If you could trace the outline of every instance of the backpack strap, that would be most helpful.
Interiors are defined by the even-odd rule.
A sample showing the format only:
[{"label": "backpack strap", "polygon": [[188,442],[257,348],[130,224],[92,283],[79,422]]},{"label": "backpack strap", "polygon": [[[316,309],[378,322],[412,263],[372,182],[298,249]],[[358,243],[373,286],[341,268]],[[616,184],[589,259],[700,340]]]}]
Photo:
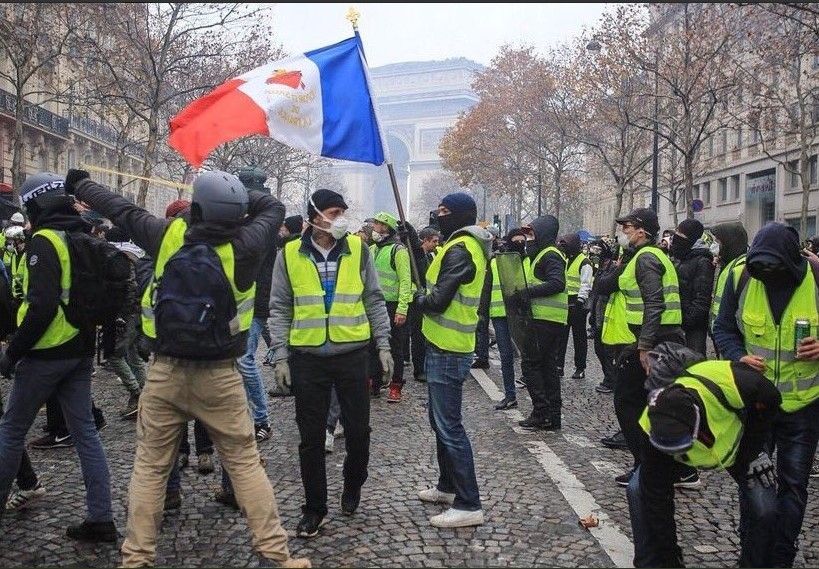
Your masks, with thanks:
[{"label": "backpack strap", "polygon": [[686,376],[691,377],[697,380],[705,386],[711,394],[715,396],[718,401],[727,409],[734,413],[740,421],[744,421],[744,410],[733,407],[728,401],[723,391],[711,380],[701,375],[696,374],[686,371],[682,373]]}]

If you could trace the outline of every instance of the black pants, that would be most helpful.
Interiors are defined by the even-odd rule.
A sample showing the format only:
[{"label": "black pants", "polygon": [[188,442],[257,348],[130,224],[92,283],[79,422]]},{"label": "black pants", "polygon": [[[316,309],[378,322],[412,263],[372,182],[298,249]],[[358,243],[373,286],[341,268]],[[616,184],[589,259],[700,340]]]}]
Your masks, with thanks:
[{"label": "black pants", "polygon": [[[62,438],[68,436],[69,433],[63,413],[62,408],[56,396],[52,395],[46,402],[46,423],[48,432]],[[104,419],[102,411],[96,407],[92,399],[92,412],[95,423],[98,428],[103,423]]]},{"label": "black pants", "polygon": [[322,357],[304,353],[294,352],[289,361],[292,376],[292,390],[295,397],[296,420],[300,436],[299,452],[301,476],[305,491],[306,504],[304,510],[323,516],[327,514],[327,487],[325,450],[326,424],[331,395],[331,388],[335,387],[341,411],[340,419],[345,431],[346,455],[343,468],[344,486],[356,490],[366,482],[369,458],[370,436],[370,400],[366,378],[367,349],[363,348],[353,352],[336,356]]},{"label": "black pants", "polygon": [[405,337],[411,340],[410,348],[413,370],[413,375],[415,378],[424,375],[424,370],[426,350],[426,340],[423,335],[422,330],[423,313],[418,310],[415,303],[411,303],[409,307],[408,324],[409,328],[408,333],[405,333]]},{"label": "black pants", "polygon": [[[199,419],[194,419],[194,436],[195,448],[197,456],[204,454],[213,454],[214,450],[214,446],[205,426]],[[189,431],[189,423],[186,423],[185,429],[180,444],[179,454],[190,455],[191,447],[188,439]]]},{"label": "black pants", "polygon": [[698,329],[684,330],[687,347],[703,355],[706,355],[707,328],[702,328]]},{"label": "black pants", "polygon": [[588,349],[587,326],[587,318],[588,312],[581,306],[574,304],[569,304],[568,321],[567,326],[564,327],[563,338],[559,346],[559,351],[557,357],[557,362],[558,368],[562,370],[565,366],[565,358],[570,332],[573,339],[574,351],[574,361],[576,370],[585,370],[586,366]]},{"label": "black pants", "polygon": [[617,381],[617,367],[614,360],[613,350],[602,342],[602,329],[600,330],[595,330],[594,347],[595,353],[601,364],[603,375],[603,379],[602,383],[610,388],[614,389]]},{"label": "black pants", "polygon": [[522,356],[521,367],[533,405],[532,416],[539,420],[549,420],[556,425],[560,425],[562,404],[561,391],[561,381],[557,371],[557,357],[559,346],[563,339],[564,330],[565,326],[551,322],[534,320],[527,332],[527,343],[524,347]]},{"label": "black pants", "polygon": [[[393,359],[394,365],[393,375],[391,381],[400,385],[404,384],[403,372],[404,352],[404,339],[405,333],[408,329],[408,320],[401,326],[396,326],[394,319],[398,304],[397,302],[386,302],[387,311],[391,326],[390,343],[391,354]],[[371,373],[374,386],[381,386],[384,382],[383,374],[377,349],[374,341],[371,341],[369,351],[369,368]]]}]

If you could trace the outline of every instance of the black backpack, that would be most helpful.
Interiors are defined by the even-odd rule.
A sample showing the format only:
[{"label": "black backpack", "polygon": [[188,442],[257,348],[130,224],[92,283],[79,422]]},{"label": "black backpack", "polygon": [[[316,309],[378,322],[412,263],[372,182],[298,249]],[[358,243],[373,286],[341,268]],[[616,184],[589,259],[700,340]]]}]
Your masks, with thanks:
[{"label": "black backpack", "polygon": [[156,351],[175,357],[198,359],[212,359],[235,349],[242,337],[237,330],[231,330],[231,322],[235,319],[237,312],[233,290],[215,250],[208,243],[185,244],[166,263],[162,277],[156,285],[154,311],[157,340]]},{"label": "black backpack", "polygon": [[81,232],[65,232],[69,254],[71,270],[71,285],[68,303],[62,303],[66,317],[73,326],[83,329],[87,329],[106,324],[117,318],[126,300],[130,275],[130,262],[125,254],[106,241]]}]

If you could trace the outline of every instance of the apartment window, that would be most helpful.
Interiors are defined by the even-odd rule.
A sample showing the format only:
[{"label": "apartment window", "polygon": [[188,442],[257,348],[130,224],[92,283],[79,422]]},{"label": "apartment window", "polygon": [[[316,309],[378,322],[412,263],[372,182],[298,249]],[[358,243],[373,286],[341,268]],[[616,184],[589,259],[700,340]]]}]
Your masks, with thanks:
[{"label": "apartment window", "polygon": [[708,152],[708,157],[713,157],[714,155],[714,141],[713,137],[709,137],[708,140],[707,144]]},{"label": "apartment window", "polygon": [[706,182],[701,185],[701,191],[702,199],[704,207],[709,207],[711,204],[711,186],[710,182]]},{"label": "apartment window", "polygon": [[728,201],[728,178],[722,178],[718,180],[719,203],[724,203]]},{"label": "apartment window", "polygon": [[739,149],[742,148],[743,142],[743,129],[739,127],[736,131],[736,142],[735,149]]},{"label": "apartment window", "polygon": [[813,54],[812,61],[812,68],[815,69],[819,69],[819,52]]},{"label": "apartment window", "polygon": [[798,160],[794,160],[787,163],[786,170],[788,174],[788,178],[790,181],[789,187],[792,189],[798,188],[801,184],[800,175],[799,173],[800,169]]},{"label": "apartment window", "polygon": [[721,144],[720,142],[721,153],[726,153],[728,148],[728,133],[727,129],[723,129],[721,132]]},{"label": "apartment window", "polygon": [[730,180],[731,200],[734,201],[738,201],[740,196],[740,176],[739,174],[731,176]]},{"label": "apartment window", "polygon": [[698,185],[694,185],[692,189],[692,199],[697,200],[695,199],[700,199],[700,186]]},{"label": "apartment window", "polygon": [[813,155],[809,160],[809,176],[810,184],[813,185],[817,184],[817,161],[819,157],[818,155]]}]

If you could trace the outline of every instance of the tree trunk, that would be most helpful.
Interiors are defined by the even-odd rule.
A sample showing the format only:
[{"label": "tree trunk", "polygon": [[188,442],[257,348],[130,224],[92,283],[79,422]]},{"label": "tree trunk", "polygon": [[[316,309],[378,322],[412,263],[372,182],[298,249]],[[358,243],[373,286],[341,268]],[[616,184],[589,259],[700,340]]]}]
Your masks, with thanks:
[{"label": "tree trunk", "polygon": [[612,226],[611,235],[613,238],[616,234],[618,223],[617,225],[616,219],[620,216],[622,208],[625,190],[625,184],[619,181],[618,186],[616,193],[615,212],[614,218],[612,221]]},{"label": "tree trunk", "polygon": [[693,170],[694,166],[693,161],[693,156],[689,154],[684,157],[684,181],[685,185],[684,188],[686,203],[686,215],[687,219],[694,219],[693,210]]},{"label": "tree trunk", "polygon": [[283,188],[283,178],[282,176],[278,176],[276,180],[276,196],[277,200],[281,201],[282,194]]},{"label": "tree trunk", "polygon": [[123,172],[125,166],[125,162],[126,158],[124,149],[120,149],[117,155],[117,164],[116,187],[116,191],[118,194],[122,194],[122,188],[124,184],[122,172]]},{"label": "tree trunk", "polygon": [[673,223],[675,228],[679,225],[678,213],[678,201],[679,197],[678,192],[676,187],[672,187],[671,192],[672,200],[671,204],[672,214]]},{"label": "tree trunk", "polygon": [[152,172],[152,165],[158,140],[157,112],[153,109],[149,118],[148,129],[148,137],[142,171],[142,177],[145,178],[140,181],[136,205],[142,208],[145,208],[147,194],[149,183],[149,179]]},{"label": "tree trunk", "polygon": [[18,88],[15,106],[15,120],[13,142],[13,151],[11,171],[12,177],[12,201],[16,204],[21,204],[19,190],[24,178],[24,140],[23,117],[24,109],[22,97],[18,94],[23,90]]},{"label": "tree trunk", "polygon": [[[800,223],[800,234],[802,240],[809,239],[807,222],[809,203],[810,190],[809,167],[808,157],[806,145],[803,144],[800,153],[800,172],[802,189],[802,193]],[[819,223],[819,216],[817,220]]]}]

